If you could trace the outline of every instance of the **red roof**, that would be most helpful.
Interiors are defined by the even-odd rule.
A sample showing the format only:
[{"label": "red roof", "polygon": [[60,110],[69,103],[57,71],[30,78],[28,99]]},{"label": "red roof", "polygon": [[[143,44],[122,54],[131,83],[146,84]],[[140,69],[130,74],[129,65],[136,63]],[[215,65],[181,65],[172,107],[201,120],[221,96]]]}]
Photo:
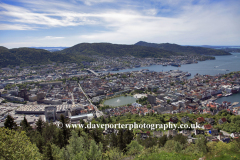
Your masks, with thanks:
[{"label": "red roof", "polygon": [[210,129],[213,127],[209,124],[205,125],[204,124],[204,128],[209,130]]},{"label": "red roof", "polygon": [[200,122],[204,122],[205,121],[203,117],[200,117],[196,119],[198,120],[196,121]]},{"label": "red roof", "polygon": [[220,119],[224,122],[226,122],[228,120],[225,118]]}]

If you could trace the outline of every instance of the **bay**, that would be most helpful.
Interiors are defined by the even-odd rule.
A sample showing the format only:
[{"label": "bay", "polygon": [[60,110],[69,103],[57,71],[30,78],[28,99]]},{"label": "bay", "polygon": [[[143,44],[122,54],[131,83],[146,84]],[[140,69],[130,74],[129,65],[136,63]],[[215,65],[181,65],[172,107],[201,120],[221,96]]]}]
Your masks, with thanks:
[{"label": "bay", "polygon": [[235,71],[240,71],[240,53],[230,53],[233,55],[219,56],[215,56],[216,59],[214,60],[201,61],[197,63],[181,65],[181,67],[167,66],[158,65],[154,65],[142,67],[128,69],[116,71],[111,71],[111,73],[129,72],[134,71],[139,71],[142,69],[149,69],[150,71],[163,72],[169,71],[172,70],[176,70],[178,69],[182,71],[191,73],[191,76],[188,78],[193,78],[197,73],[203,75],[211,75],[224,74],[229,73]]},{"label": "bay", "polygon": [[[220,74],[224,74],[229,73],[235,71],[240,71],[240,53],[230,53],[233,55],[219,56],[215,56],[216,59],[214,60],[201,61],[197,63],[181,65],[181,67],[165,66],[159,65],[155,65],[143,67],[128,69],[116,71],[112,71],[111,73],[129,72],[134,71],[139,71],[142,69],[149,69],[150,71],[163,72],[169,71],[172,70],[176,70],[178,69],[182,71],[191,73],[191,76],[187,77],[189,78],[193,78],[197,73],[203,75],[212,75],[212,76]],[[221,104],[223,101],[232,102],[239,102],[238,107],[240,104],[240,93],[236,94],[234,94],[230,96],[217,99],[216,102]]]},{"label": "bay", "polygon": [[231,102],[231,104],[235,102],[239,102],[239,104],[233,107],[239,107],[240,105],[240,93],[236,93],[238,94],[232,94],[231,96],[218,98],[215,102],[221,104],[222,104],[223,101]]}]

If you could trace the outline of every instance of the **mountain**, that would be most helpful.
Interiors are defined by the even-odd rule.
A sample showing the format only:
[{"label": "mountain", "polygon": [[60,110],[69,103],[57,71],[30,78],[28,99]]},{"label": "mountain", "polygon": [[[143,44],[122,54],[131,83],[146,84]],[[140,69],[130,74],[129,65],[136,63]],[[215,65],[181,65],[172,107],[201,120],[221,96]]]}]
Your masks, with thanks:
[{"label": "mountain", "polygon": [[137,46],[143,46],[157,48],[166,50],[178,53],[186,54],[190,54],[207,55],[231,55],[231,53],[221,50],[214,49],[210,48],[199,47],[189,46],[182,46],[175,44],[165,43],[159,44],[153,43],[149,43],[141,41],[140,41],[135,44]]},{"label": "mountain", "polygon": [[[9,49],[5,47],[0,47],[0,67],[5,67],[10,65],[14,66],[21,65],[29,65],[46,64],[50,62],[68,62],[82,64],[83,61],[89,62],[96,61],[91,57],[95,55],[102,56],[110,56],[115,57],[128,56],[132,56],[142,58],[152,57],[155,58],[169,57],[175,55],[187,55],[191,54],[206,55],[229,55],[231,54],[223,50],[218,50],[209,48],[199,47],[186,46],[182,46],[175,44],[171,44],[167,43],[159,44],[149,43],[140,41],[134,45],[125,45],[106,43],[81,43],[65,49],[59,51],[51,52],[47,50],[42,49],[30,48],[19,48]],[[48,47],[52,49],[56,47]]]},{"label": "mountain", "polygon": [[5,47],[0,46],[0,67],[6,67],[10,65],[15,66],[21,65],[24,66],[29,65],[46,64],[52,62],[73,62],[80,63],[82,60],[93,61],[93,59],[87,57],[81,56],[77,59],[73,56],[61,54],[56,52],[52,52],[45,50],[41,49],[27,48],[19,48],[9,49]]},{"label": "mountain", "polygon": [[133,45],[123,45],[107,43],[82,43],[76,45],[72,47],[70,47],[56,53],[60,53],[70,55],[78,55],[87,56],[91,55],[106,56],[119,56],[117,57],[126,56],[131,56],[143,58],[148,57],[169,57],[172,55],[181,55],[180,53],[176,53],[172,51],[169,51],[158,48],[149,47]]}]

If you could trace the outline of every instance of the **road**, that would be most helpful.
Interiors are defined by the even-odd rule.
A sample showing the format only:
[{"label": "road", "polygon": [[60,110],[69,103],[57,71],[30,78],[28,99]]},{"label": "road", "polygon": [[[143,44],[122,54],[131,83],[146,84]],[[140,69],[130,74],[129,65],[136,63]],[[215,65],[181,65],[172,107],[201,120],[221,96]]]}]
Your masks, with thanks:
[{"label": "road", "polygon": [[222,130],[219,131],[221,132],[225,135],[229,136],[231,135],[227,132]]},{"label": "road", "polygon": [[99,111],[97,107],[94,105],[93,105],[91,101],[86,94],[82,88],[80,84],[79,85],[79,86],[81,90],[89,102],[94,108],[96,112],[96,116],[99,117],[103,116],[104,115],[103,112]]}]

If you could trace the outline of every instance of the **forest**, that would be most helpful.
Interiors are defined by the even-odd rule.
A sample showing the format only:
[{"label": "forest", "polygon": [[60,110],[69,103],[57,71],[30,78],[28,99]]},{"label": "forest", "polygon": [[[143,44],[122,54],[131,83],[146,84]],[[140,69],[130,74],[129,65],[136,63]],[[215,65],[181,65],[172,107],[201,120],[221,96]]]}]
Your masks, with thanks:
[{"label": "forest", "polygon": [[[230,143],[226,143],[221,141],[217,142],[208,142],[206,137],[210,135],[197,135],[195,143],[188,143],[187,138],[183,134],[178,134],[173,137],[164,135],[158,138],[151,135],[153,131],[145,129],[146,130],[135,129],[131,130],[125,129],[118,129],[118,133],[103,134],[103,129],[71,128],[66,127],[68,120],[61,116],[60,120],[61,124],[58,127],[51,122],[44,122],[40,118],[36,123],[35,127],[30,126],[25,117],[18,127],[12,117],[8,116],[4,124],[5,127],[0,128],[0,138],[2,143],[0,145],[0,159],[50,159],[48,160],[61,159],[65,160],[80,159],[92,160],[105,159],[113,160],[120,159],[197,159],[203,157],[207,159],[239,159],[240,155],[240,139],[232,139]],[[93,119],[91,123],[100,124],[113,124],[120,123],[125,124],[133,122],[140,123],[166,123],[172,115],[168,114],[149,114],[145,116],[133,115],[128,114],[124,116],[110,117],[105,118],[103,117]],[[217,120],[223,117],[227,118],[228,122],[222,125],[215,124],[215,128],[223,129],[228,132],[239,132],[240,124],[240,116],[233,115],[225,111],[221,111],[218,115],[212,116],[207,114],[201,115],[205,117],[211,117]],[[175,115],[179,118],[186,116],[189,116],[192,122],[200,115],[196,114],[180,113]],[[145,133],[149,136],[144,139],[137,133]],[[82,119],[79,123],[87,125]]]}]

